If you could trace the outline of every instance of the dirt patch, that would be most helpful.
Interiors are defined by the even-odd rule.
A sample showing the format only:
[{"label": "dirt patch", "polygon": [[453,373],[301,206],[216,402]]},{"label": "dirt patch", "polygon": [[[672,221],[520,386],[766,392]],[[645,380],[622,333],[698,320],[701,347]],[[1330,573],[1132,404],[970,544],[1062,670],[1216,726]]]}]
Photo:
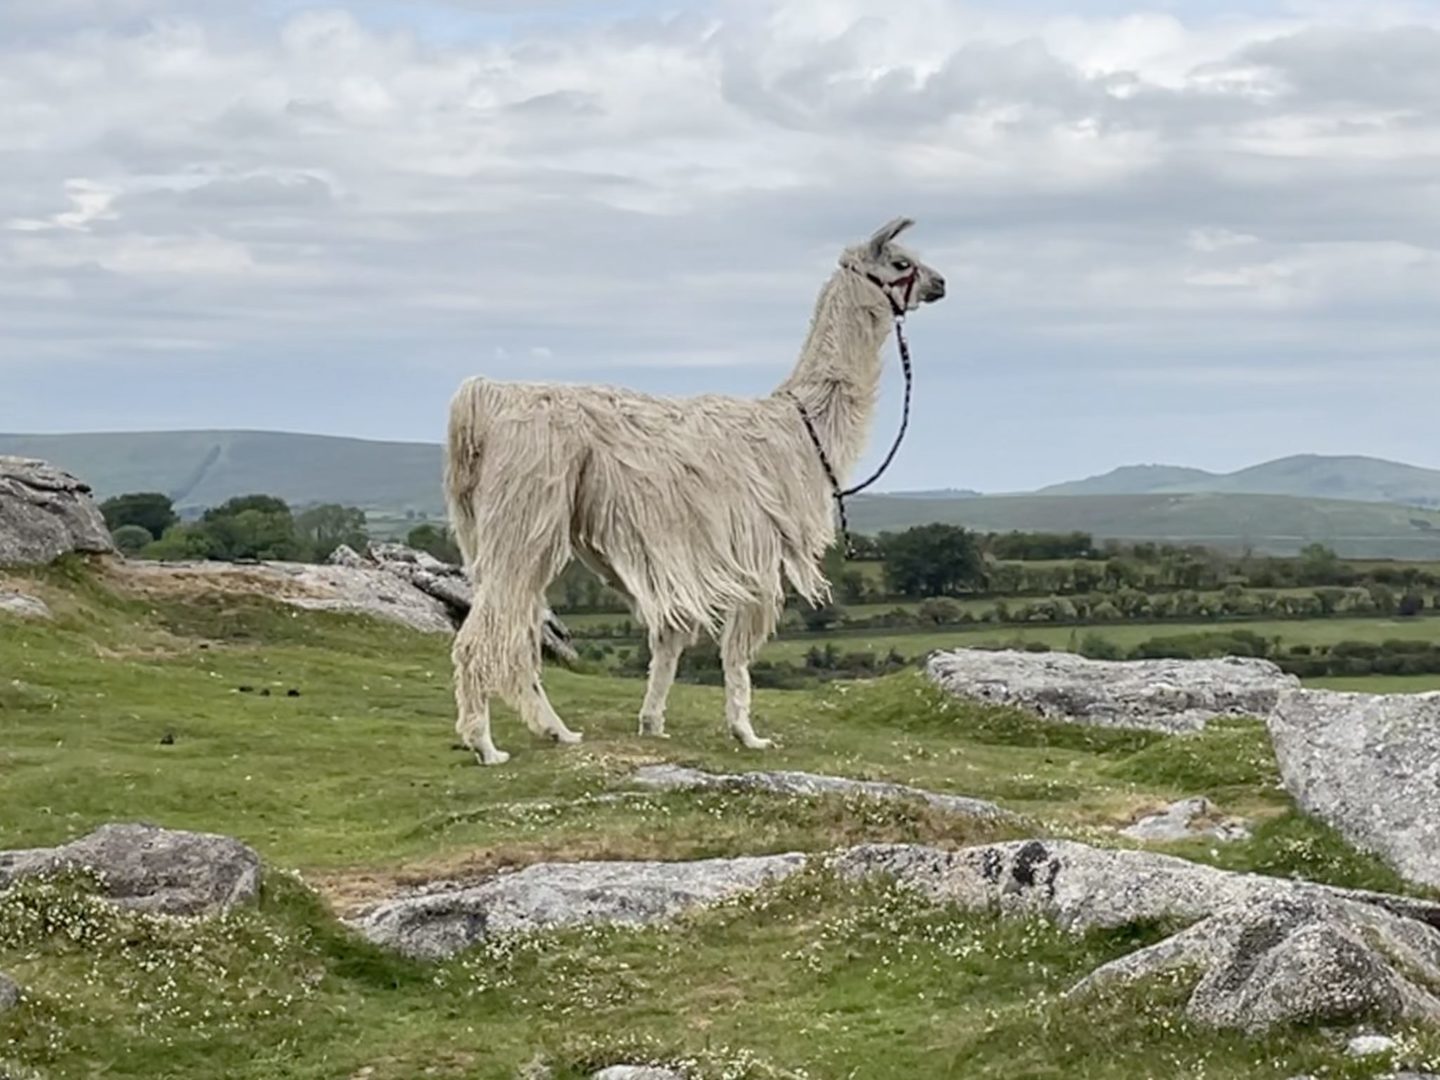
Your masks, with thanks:
[{"label": "dirt patch", "polygon": [[642,837],[582,836],[522,843],[518,842],[422,860],[391,868],[353,868],[304,873],[305,880],[319,892],[339,917],[348,918],[381,900],[438,886],[475,886],[503,872],[517,870],[537,863],[611,860],[676,859],[672,845],[662,845]]}]

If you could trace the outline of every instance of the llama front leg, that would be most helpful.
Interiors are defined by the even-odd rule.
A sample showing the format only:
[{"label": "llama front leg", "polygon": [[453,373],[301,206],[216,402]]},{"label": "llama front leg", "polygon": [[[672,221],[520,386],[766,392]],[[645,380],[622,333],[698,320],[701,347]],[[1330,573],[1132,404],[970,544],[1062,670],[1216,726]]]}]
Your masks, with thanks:
[{"label": "llama front leg", "polygon": [[732,613],[722,632],[721,651],[726,697],[726,717],[732,735],[748,749],[762,750],[773,746],[771,739],[757,737],[751,723],[751,682],[749,666],[772,631],[775,621],[773,615],[767,616],[768,608],[748,607]]},{"label": "llama front leg", "polygon": [[665,712],[668,695],[674,683],[678,662],[684,648],[691,636],[671,628],[651,631],[650,638],[651,659],[646,693],[639,717],[639,735],[665,738]]}]

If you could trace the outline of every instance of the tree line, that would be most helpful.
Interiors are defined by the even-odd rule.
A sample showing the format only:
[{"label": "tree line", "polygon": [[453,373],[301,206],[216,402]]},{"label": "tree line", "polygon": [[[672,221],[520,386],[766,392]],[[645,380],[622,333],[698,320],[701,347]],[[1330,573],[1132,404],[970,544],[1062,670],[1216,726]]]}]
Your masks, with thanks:
[{"label": "tree line", "polygon": [[118,548],[129,555],[160,560],[212,559],[220,561],[271,560],[323,562],[342,544],[363,548],[368,541],[364,511],[336,504],[315,505],[296,512],[281,498],[263,494],[239,496],[204,511],[196,521],[182,521],[169,495],[142,492],[125,494],[104,501],[99,508]]},{"label": "tree line", "polygon": [[[826,554],[826,571],[834,586],[834,602],[817,609],[792,597],[789,606],[806,628],[818,632],[842,623],[853,628],[940,625],[969,622],[1078,623],[1141,619],[1245,617],[1322,617],[1338,614],[1416,614],[1428,607],[1440,608],[1440,577],[1423,565],[1350,563],[1322,544],[1311,544],[1295,557],[1228,556],[1202,547],[1147,543],[1095,542],[1088,533],[983,533],[939,523],[855,538],[856,560],[847,563],[836,545]],[[281,498],[264,494],[241,495],[183,522],[168,495],[141,492],[109,498],[100,508],[120,550],[143,558],[178,559],[326,561],[341,543],[363,550],[369,539],[365,511],[333,503],[294,509]],[[552,586],[550,599],[557,611],[626,614],[626,600],[574,561]],[[453,565],[461,560],[454,539],[445,525],[427,522],[410,529],[405,542]],[[846,614],[845,605],[890,603],[920,605],[854,618]],[[961,607],[958,601],[989,597],[997,602],[986,610]]]},{"label": "tree line", "polygon": [[[334,503],[313,505],[297,510],[278,497],[265,494],[242,495],[205,510],[195,520],[183,521],[170,496],[153,492],[135,492],[112,497],[100,504],[101,513],[118,549],[129,556],[157,560],[274,561],[326,562],[341,544],[363,551],[371,539],[364,510]],[[454,565],[460,562],[459,550],[446,527],[426,522],[409,530],[405,543]]]}]

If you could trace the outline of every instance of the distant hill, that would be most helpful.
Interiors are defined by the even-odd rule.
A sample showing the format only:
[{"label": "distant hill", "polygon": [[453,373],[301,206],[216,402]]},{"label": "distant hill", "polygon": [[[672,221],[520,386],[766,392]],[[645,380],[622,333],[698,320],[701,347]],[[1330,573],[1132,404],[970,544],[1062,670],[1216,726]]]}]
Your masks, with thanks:
[{"label": "distant hill", "polygon": [[1045,487],[1035,494],[1043,495],[1159,494],[1164,493],[1216,493],[1272,495],[1394,503],[1413,506],[1440,508],[1440,471],[1364,456],[1296,455],[1257,465],[1228,474],[1214,474],[1198,470],[1159,465],[1127,466],[1097,477]]},{"label": "distant hill", "polygon": [[969,489],[947,489],[907,491],[895,493],[911,499],[952,499],[981,497],[983,493]]},{"label": "distant hill", "polygon": [[1170,465],[1147,464],[1121,467],[1099,476],[1052,485],[1038,490],[1036,495],[1089,495],[1144,494],[1174,489],[1189,484],[1203,484],[1221,479],[1218,475],[1203,470]]},{"label": "distant hill", "polygon": [[1321,542],[1350,557],[1440,559],[1440,512],[1381,503],[1314,499],[1267,495],[1182,493],[1137,495],[1019,495],[943,500],[885,496],[858,497],[851,503],[849,517],[855,530],[871,533],[939,521],[984,531],[1089,532],[1098,539],[1155,540],[1279,554],[1294,553],[1309,542]]},{"label": "distant hill", "polygon": [[326,436],[250,431],[182,431],[174,432],[0,436],[0,453],[39,457],[71,471],[89,483],[101,498],[130,491],[159,491],[171,495],[180,509],[214,506],[236,495],[259,493],[274,494],[297,506],[317,502],[337,502],[369,510],[442,512],[442,453],[439,444],[384,442]]}]

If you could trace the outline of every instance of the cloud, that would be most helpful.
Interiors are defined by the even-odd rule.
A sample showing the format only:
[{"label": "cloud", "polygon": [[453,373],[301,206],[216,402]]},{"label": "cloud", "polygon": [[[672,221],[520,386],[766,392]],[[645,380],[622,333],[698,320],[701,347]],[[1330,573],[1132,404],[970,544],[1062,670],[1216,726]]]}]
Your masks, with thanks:
[{"label": "cloud", "polygon": [[[320,428],[436,438],[447,388],[467,373],[621,381],[665,392],[765,389],[794,356],[816,289],[839,249],[899,212],[919,219],[913,243],[952,280],[951,299],[915,320],[916,352],[963,357],[971,380],[1033,379],[1031,430],[1070,430],[1079,386],[1106,387],[1135,414],[1169,409],[1176,384],[1199,415],[1229,416],[1233,396],[1283,390],[1297,401],[1292,431],[1232,436],[1244,447],[1319,448],[1312,416],[1343,401],[1360,355],[1385,366],[1401,413],[1419,423],[1440,376],[1411,361],[1440,349],[1432,302],[1440,283],[1440,210],[1434,180],[1440,145],[1440,16],[1380,4],[1210,18],[1151,9],[1089,19],[1026,6],[923,0],[724,0],[671,15],[648,5],[363,2],[234,6],[205,0],[63,0],[1,9],[0,14],[0,381],[31,388],[0,405],[0,428],[64,428],[96,420],[36,388],[113,379],[113,427],[136,417],[123,388],[146,400],[145,422]],[[261,382],[342,363],[349,393],[323,417],[242,390],[207,394],[242,369]],[[942,487],[952,426],[916,415],[917,450],[900,482]],[[1070,457],[1098,468],[1119,463],[1132,447],[1120,432],[1100,430]],[[1397,415],[1345,417],[1347,436],[1393,448]],[[1192,433],[1183,444],[1136,453],[1206,463],[1207,441]],[[966,382],[945,374],[929,392],[967,401]],[[397,406],[394,381],[409,372],[418,397]],[[1004,426],[989,418],[974,436],[1004,443]],[[997,463],[991,487],[1025,482]],[[1436,456],[1416,435],[1412,457]]]}]

